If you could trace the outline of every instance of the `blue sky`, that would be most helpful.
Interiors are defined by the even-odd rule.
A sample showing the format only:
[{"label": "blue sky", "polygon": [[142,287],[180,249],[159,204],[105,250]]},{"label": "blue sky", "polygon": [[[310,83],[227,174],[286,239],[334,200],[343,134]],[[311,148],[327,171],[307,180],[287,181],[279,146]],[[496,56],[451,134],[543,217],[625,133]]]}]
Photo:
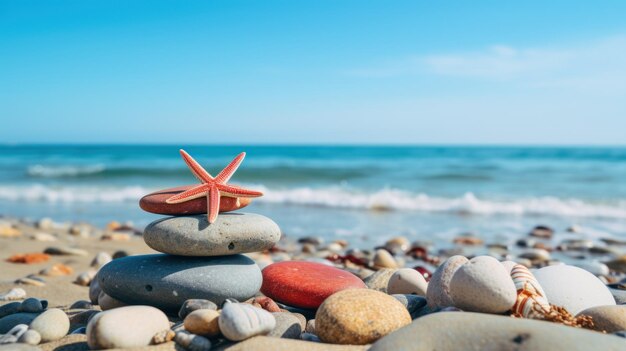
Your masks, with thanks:
[{"label": "blue sky", "polygon": [[626,1],[534,1],[516,2],[488,1],[282,1],[0,1],[0,116],[3,142],[16,143],[37,142],[290,143],[533,144],[626,144]]}]

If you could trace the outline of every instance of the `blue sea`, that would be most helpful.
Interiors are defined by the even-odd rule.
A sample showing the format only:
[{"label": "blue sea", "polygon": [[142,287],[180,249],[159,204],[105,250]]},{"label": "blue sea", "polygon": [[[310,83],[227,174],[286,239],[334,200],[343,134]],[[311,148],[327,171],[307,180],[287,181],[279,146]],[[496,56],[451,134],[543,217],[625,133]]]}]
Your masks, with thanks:
[{"label": "blue sea", "polygon": [[[592,237],[626,237],[626,148],[495,147],[421,146],[181,146],[214,176],[240,152],[247,151],[247,157],[230,182],[266,192],[265,196],[256,200],[245,210],[263,214],[274,219],[288,236],[318,235],[327,238],[342,238],[358,244],[378,244],[393,236],[403,235],[415,240],[447,242],[454,236],[470,232],[489,240],[505,241],[523,234],[538,224],[553,226],[558,232],[576,224]],[[0,215],[34,219],[50,217],[57,221],[84,221],[102,225],[112,220],[129,221],[140,227],[160,217],[140,210],[137,203],[141,196],[157,189],[197,183],[179,156],[179,145],[0,145]]]}]

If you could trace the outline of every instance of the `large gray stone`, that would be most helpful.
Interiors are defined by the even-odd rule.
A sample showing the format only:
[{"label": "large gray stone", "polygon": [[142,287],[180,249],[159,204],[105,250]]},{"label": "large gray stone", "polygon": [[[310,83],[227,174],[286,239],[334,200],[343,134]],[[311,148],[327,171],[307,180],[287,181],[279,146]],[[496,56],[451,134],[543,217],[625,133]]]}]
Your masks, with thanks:
[{"label": "large gray stone", "polygon": [[130,256],[114,260],[101,268],[98,274],[99,284],[104,292],[114,298],[129,304],[141,304],[154,306],[166,310],[178,310],[187,299],[208,299],[219,305],[227,298],[231,297],[241,301],[247,300],[260,290],[262,277],[259,267],[248,257],[240,255],[213,257],[186,257],[161,254]]},{"label": "large gray stone", "polygon": [[225,213],[219,215],[217,219],[213,224],[209,224],[205,215],[170,217],[154,221],[146,227],[143,238],[147,245],[160,252],[177,255],[188,256],[217,256],[260,251],[271,248],[277,243],[281,235],[279,226],[268,218],[260,215],[247,213]]},{"label": "large gray stone", "polygon": [[626,342],[621,338],[579,328],[574,328],[553,323],[542,321],[468,312],[441,312],[417,319],[409,325],[394,332],[382,338],[372,345],[369,351],[393,350],[398,351],[445,350],[557,350],[580,351],[595,350],[624,350]]}]

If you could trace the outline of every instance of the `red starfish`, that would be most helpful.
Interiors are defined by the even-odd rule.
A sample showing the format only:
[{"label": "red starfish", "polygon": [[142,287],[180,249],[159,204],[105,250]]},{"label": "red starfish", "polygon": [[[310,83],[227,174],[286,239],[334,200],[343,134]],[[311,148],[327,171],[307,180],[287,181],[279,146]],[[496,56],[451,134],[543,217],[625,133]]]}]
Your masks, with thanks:
[{"label": "red starfish", "polygon": [[238,168],[245,156],[245,152],[240,153],[237,157],[214,178],[187,153],[181,149],[180,152],[182,157],[194,176],[200,180],[202,184],[198,185],[179,194],[173,196],[167,199],[165,203],[174,204],[184,202],[205,196],[207,196],[208,221],[211,223],[215,222],[219,212],[220,202],[220,196],[235,197],[258,197],[264,195],[260,192],[226,184]]}]

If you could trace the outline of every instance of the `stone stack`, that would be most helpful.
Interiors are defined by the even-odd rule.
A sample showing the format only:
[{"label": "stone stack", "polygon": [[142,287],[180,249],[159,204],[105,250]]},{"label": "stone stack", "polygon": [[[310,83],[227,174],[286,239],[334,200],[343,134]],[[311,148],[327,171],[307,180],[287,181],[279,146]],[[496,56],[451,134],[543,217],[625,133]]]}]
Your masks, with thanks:
[{"label": "stone stack", "polygon": [[[98,274],[98,281],[103,293],[125,304],[150,305],[166,311],[176,311],[188,299],[206,299],[220,305],[228,298],[244,301],[254,296],[262,286],[262,274],[255,261],[242,254],[269,249],[277,243],[281,236],[280,227],[270,219],[254,213],[221,213],[211,225],[207,220],[206,197],[176,204],[168,204],[165,200],[169,197],[190,188],[190,186],[163,190],[145,196],[140,202],[141,208],[152,213],[172,215],[155,221],[146,227],[143,237],[146,244],[162,254],[130,256],[113,261],[101,268]],[[221,197],[220,213],[244,208],[250,199]]]}]

